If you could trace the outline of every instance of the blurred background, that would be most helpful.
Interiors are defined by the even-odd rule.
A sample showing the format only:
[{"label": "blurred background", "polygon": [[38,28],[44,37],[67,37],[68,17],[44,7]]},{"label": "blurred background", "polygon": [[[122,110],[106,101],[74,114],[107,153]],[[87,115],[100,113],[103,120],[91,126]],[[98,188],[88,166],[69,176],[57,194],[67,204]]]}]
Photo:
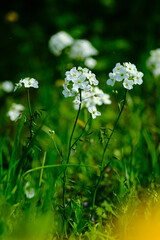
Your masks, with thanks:
[{"label": "blurred background", "polygon": [[1,45],[0,43],[1,59],[0,67],[1,75],[1,81],[8,79],[14,81],[24,76],[32,76],[36,77],[41,81],[54,83],[57,77],[55,67],[58,60],[48,51],[48,41],[51,36],[61,30],[68,32],[74,39],[88,39],[99,52],[98,58],[99,62],[96,70],[108,74],[116,62],[120,62],[129,61],[139,65],[142,70],[146,57],[149,56],[149,51],[159,47],[160,43],[160,17],[159,10],[160,6],[159,1],[153,0],[153,2],[141,0],[130,1],[122,0],[101,0],[97,1],[71,0],[65,0],[61,1],[51,0],[17,1],[4,1],[1,5],[0,13],[1,23]]}]

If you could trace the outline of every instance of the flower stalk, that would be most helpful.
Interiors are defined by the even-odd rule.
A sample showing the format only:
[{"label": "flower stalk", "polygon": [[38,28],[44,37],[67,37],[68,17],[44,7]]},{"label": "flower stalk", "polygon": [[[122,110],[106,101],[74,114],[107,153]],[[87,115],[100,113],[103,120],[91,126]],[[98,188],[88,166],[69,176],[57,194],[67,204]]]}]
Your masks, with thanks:
[{"label": "flower stalk", "polygon": [[29,125],[30,137],[30,141],[32,138],[32,119],[33,121],[32,117],[32,113],[30,100],[30,96],[29,89],[27,89],[27,94],[28,106],[30,118],[29,121]]},{"label": "flower stalk", "polygon": [[[69,145],[67,158],[66,163],[67,164],[69,163],[70,156],[72,147],[72,140],[73,136],[77,123],[78,118],[80,113],[81,107],[82,98],[81,94],[81,90],[79,90],[80,92],[80,102],[79,107],[76,118],[74,124],[71,134],[69,141]],[[66,195],[66,172],[67,166],[66,166],[64,170],[63,183],[63,207],[65,210]]]},{"label": "flower stalk", "polygon": [[101,161],[100,166],[101,170],[100,175],[96,184],[95,189],[93,194],[92,209],[93,210],[94,210],[96,197],[97,191],[101,182],[104,172],[104,171],[109,164],[107,164],[107,165],[103,167],[104,163],[104,157],[110,141],[115,130],[117,126],[119,120],[124,108],[126,101],[127,89],[125,89],[124,100],[123,99],[123,104],[121,108],[115,123],[112,131],[108,139],[104,148]]}]

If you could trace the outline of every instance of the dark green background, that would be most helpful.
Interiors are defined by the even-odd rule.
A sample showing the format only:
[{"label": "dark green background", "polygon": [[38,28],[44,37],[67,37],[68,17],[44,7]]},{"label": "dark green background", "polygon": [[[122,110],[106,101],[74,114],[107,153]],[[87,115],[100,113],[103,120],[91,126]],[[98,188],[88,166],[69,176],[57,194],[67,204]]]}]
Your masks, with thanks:
[{"label": "dark green background", "polygon": [[[143,61],[149,54],[149,50],[160,47],[160,5],[159,1],[150,1],[136,0],[132,1],[122,0],[101,0],[97,1],[71,0],[67,1],[49,0],[40,1],[23,0],[21,1],[6,1],[1,3],[0,12],[1,25],[0,30],[1,34],[0,41],[0,54],[1,58],[0,65],[0,71],[1,81],[8,80],[16,81],[21,76],[35,76],[45,80],[54,79],[58,77],[53,69],[57,62],[56,58],[48,50],[48,41],[51,35],[61,30],[66,31],[76,38],[88,39],[98,49],[99,53],[98,59],[100,63],[97,71],[103,71],[108,73],[116,62],[120,62],[129,61],[139,65],[142,69]],[[6,20],[6,14],[11,11],[16,11],[20,18],[14,22],[10,22]]]}]

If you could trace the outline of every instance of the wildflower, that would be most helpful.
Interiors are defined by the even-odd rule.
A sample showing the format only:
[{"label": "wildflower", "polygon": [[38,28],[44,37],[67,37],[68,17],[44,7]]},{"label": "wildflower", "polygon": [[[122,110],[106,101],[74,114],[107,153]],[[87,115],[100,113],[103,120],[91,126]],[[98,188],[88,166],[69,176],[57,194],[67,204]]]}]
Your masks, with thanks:
[{"label": "wildflower", "polygon": [[130,63],[126,63],[128,62],[124,63],[125,68],[126,70],[129,74],[130,75],[136,75],[137,73],[137,69],[135,65]]},{"label": "wildflower", "polygon": [[85,59],[94,55],[97,55],[98,53],[98,52],[92,45],[88,40],[84,40],[80,39],[82,40],[75,40],[72,46],[71,45],[70,55],[69,53],[70,58],[75,59]]},{"label": "wildflower", "polygon": [[93,216],[91,219],[94,223],[95,219]]},{"label": "wildflower", "polygon": [[7,116],[9,116],[11,120],[11,121],[15,121],[22,116],[21,115],[21,114],[24,109],[24,105],[23,107],[22,105],[13,103],[10,108],[7,114]]},{"label": "wildflower", "polygon": [[24,190],[26,197],[30,199],[34,197],[35,195],[35,189],[31,187],[29,182],[27,182],[24,187]]},{"label": "wildflower", "polygon": [[84,64],[91,69],[92,69],[96,66],[97,62],[94,58],[90,57],[88,57],[87,59],[86,57]]},{"label": "wildflower", "polygon": [[88,108],[92,106],[94,106],[99,105],[99,106],[103,104],[111,104],[111,100],[109,99],[110,97],[109,95],[104,93],[102,90],[97,87],[93,87],[91,92],[87,93],[83,91],[82,94],[82,106],[86,106]]},{"label": "wildflower", "polygon": [[150,51],[150,57],[148,59],[146,64],[147,64],[148,69],[152,72],[155,77],[159,77],[160,75],[160,66],[159,68],[160,64],[160,48]]},{"label": "wildflower", "polygon": [[73,84],[73,90],[74,92],[78,92],[79,89],[85,89],[89,83],[90,82],[86,81],[85,82],[86,78],[84,75],[80,75],[82,76],[78,76],[80,77],[76,79]]},{"label": "wildflower", "polygon": [[[91,222],[92,220],[94,223],[95,219],[91,214],[89,215],[91,218]],[[91,217],[91,216],[92,216],[93,217]]]},{"label": "wildflower", "polygon": [[94,106],[90,107],[89,106],[88,110],[92,115],[93,120],[95,118],[97,117],[95,116],[100,116],[101,114],[98,110],[97,112],[97,108]]},{"label": "wildflower", "polygon": [[[17,89],[22,87],[22,83],[20,82],[15,84],[14,93]],[[21,80],[20,79],[20,81],[21,81]]]},{"label": "wildflower", "polygon": [[91,85],[93,84],[94,85],[98,85],[99,82],[98,81],[95,76],[95,74],[93,74],[90,70],[89,73],[88,72],[87,77]]},{"label": "wildflower", "polygon": [[18,89],[16,88],[20,88],[24,85],[25,88],[30,88],[31,87],[35,88],[39,88],[38,83],[38,81],[33,78],[28,78],[30,77],[22,79],[21,79],[18,84],[17,82],[14,90],[15,91]]},{"label": "wildflower", "polygon": [[49,41],[49,48],[52,53],[57,56],[59,56],[64,48],[68,47],[69,46],[73,43],[74,39],[67,33],[63,31],[61,31],[57,33],[52,36],[51,37]]},{"label": "wildflower", "polygon": [[5,81],[1,83],[0,87],[3,91],[8,92],[6,93],[12,92],[13,88],[13,83],[10,81]]},{"label": "wildflower", "polygon": [[89,203],[85,201],[83,204],[83,206],[87,206],[88,204]]},{"label": "wildflower", "polygon": [[34,88],[38,88],[39,86],[38,85],[38,81],[37,81],[33,78],[26,78],[22,80],[24,84],[24,87],[27,88],[33,87]]},{"label": "wildflower", "polygon": [[114,86],[116,79],[115,80],[116,73],[109,73],[109,77],[111,77],[107,80],[107,84],[113,86]]},{"label": "wildflower", "polygon": [[95,75],[90,71],[88,70],[90,69],[78,67],[78,69],[76,69],[76,66],[69,71],[67,71],[65,75],[66,75],[65,82],[63,85],[64,90],[62,92],[65,97],[72,97],[78,94],[80,90],[89,91],[92,89],[92,85],[96,85],[98,84],[98,80],[97,80]]},{"label": "wildflower", "polygon": [[142,76],[143,78],[143,73],[138,71],[137,70],[136,66],[133,64],[125,62],[122,66],[120,63],[117,63],[114,69],[113,68],[113,72],[109,73],[109,78],[106,83],[109,85],[114,86],[114,85],[116,81],[120,82],[123,81],[123,85],[125,89],[131,90],[135,84],[141,85],[143,83]]},{"label": "wildflower", "polygon": [[132,80],[125,79],[123,83],[124,88],[125,88],[129,90],[131,90],[133,88],[133,84],[134,84]]},{"label": "wildflower", "polygon": [[92,118],[96,118],[96,116],[100,116],[102,114],[101,113],[97,111],[96,105],[109,104],[111,103],[110,96],[106,94],[101,90],[97,87],[98,83],[98,81],[96,78],[95,74],[90,71],[88,70],[90,69],[78,67],[77,70],[75,67],[68,71],[66,73],[65,83],[63,85],[64,90],[62,92],[65,97],[75,97],[74,101],[73,99],[74,107],[77,111],[78,110],[81,103],[81,107],[86,107],[91,114],[92,114]]},{"label": "wildflower", "polygon": [[138,72],[136,76],[134,78],[134,83],[140,85],[143,83],[142,76],[143,78],[143,73],[142,72]]}]

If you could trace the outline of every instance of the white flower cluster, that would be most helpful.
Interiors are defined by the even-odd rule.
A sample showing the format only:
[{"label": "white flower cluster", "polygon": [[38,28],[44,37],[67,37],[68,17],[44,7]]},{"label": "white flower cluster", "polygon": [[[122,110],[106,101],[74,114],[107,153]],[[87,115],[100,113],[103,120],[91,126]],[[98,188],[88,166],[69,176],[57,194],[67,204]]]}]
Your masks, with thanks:
[{"label": "white flower cluster", "polygon": [[69,52],[69,58],[74,59],[80,60],[84,60],[85,61],[84,64],[91,69],[94,68],[97,62],[97,61],[90,56],[98,55],[98,52],[92,45],[88,40],[81,39],[75,40],[67,33],[63,31],[57,33],[52,36],[51,37],[49,41],[49,48],[52,53],[57,56],[58,56],[63,52],[61,51],[67,47],[70,47]]},{"label": "white flower cluster", "polygon": [[[92,90],[87,92],[86,91],[82,91],[82,107],[86,107],[91,114],[93,119],[97,116],[101,115],[101,113],[97,111],[96,105],[100,105],[99,106],[103,104],[111,104],[110,96],[109,95],[104,93],[102,90],[97,87],[92,87]],[[75,97],[74,104],[74,108],[77,109],[79,108],[80,98],[80,94],[79,94]]]},{"label": "white flower cluster", "polygon": [[71,47],[70,54],[70,58],[75,59],[85,59],[91,56],[99,54],[98,53],[98,52],[92,45],[88,40],[83,40],[79,39],[81,40],[75,40],[72,46]]},{"label": "white flower cluster", "polygon": [[85,91],[87,92],[92,90],[92,85],[98,85],[99,82],[98,81],[96,78],[95,74],[92,73],[89,69],[85,68],[78,67],[78,69],[75,68],[77,67],[73,67],[70,71],[67,71],[65,75],[66,75],[65,82],[63,85],[64,90],[62,92],[65,97],[72,97],[78,94],[80,89]]},{"label": "white flower cluster", "polygon": [[16,88],[21,88],[23,85],[24,83],[24,87],[27,88],[33,87],[34,88],[38,88],[39,86],[38,85],[38,81],[33,78],[24,78],[26,79],[21,79],[18,84],[17,82],[14,90],[15,91],[18,89]]},{"label": "white flower cluster", "polygon": [[160,75],[160,48],[155,50],[150,51],[150,56],[147,61],[147,66],[151,71],[155,77],[159,77]]},{"label": "white flower cluster", "polygon": [[9,116],[11,120],[11,121],[15,121],[21,117],[21,114],[24,109],[24,106],[19,104],[12,103],[12,104],[7,114],[7,116]]},{"label": "white flower cluster", "polygon": [[12,82],[10,81],[5,81],[0,84],[0,89],[1,89],[6,92],[9,93],[13,91],[14,86]]},{"label": "white flower cluster", "polygon": [[[104,92],[97,87],[94,86],[97,86],[99,82],[96,78],[95,74],[92,73],[89,69],[85,68],[78,67],[76,70],[76,66],[69,71],[66,72],[66,75],[65,82],[63,85],[64,90],[62,92],[65,97],[74,97],[75,95],[75,100],[73,101],[75,109],[78,109],[80,102],[82,107],[84,106],[88,108],[88,111],[92,114],[92,118],[97,118],[95,117],[101,115],[101,113],[97,111],[96,106],[97,105],[102,105],[103,103],[108,104],[112,103],[111,102],[109,98],[109,95],[102,93]],[[81,93],[81,97],[80,99],[80,95]]]},{"label": "white flower cluster", "polygon": [[142,76],[143,78],[143,73],[138,71],[137,70],[136,66],[133,64],[125,62],[122,66],[120,63],[117,63],[114,69],[113,68],[113,72],[109,73],[109,78],[106,83],[109,85],[114,86],[115,82],[118,81],[118,82],[123,81],[123,85],[125,89],[131,90],[135,84],[141,85],[143,83]]},{"label": "white flower cluster", "polygon": [[52,53],[57,56],[59,56],[64,48],[65,48],[71,45],[73,42],[74,41],[72,37],[67,33],[63,31],[61,31],[57,33],[52,36],[51,37],[49,41],[49,48]]}]

